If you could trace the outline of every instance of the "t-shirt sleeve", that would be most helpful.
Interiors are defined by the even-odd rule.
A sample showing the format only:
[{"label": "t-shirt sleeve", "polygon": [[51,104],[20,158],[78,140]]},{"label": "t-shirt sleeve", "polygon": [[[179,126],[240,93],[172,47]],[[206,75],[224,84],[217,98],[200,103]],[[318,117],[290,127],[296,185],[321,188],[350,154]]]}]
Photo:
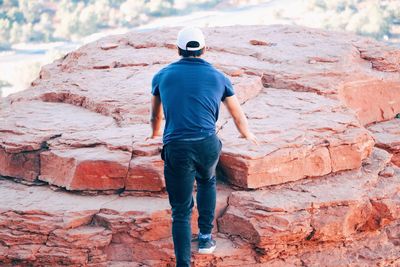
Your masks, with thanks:
[{"label": "t-shirt sleeve", "polygon": [[151,91],[152,95],[158,95],[160,94],[159,89],[159,77],[158,73],[154,75],[152,81],[152,87]]},{"label": "t-shirt sleeve", "polygon": [[224,75],[225,82],[225,86],[223,87],[225,87],[223,95],[221,99],[221,101],[224,101],[226,97],[227,97],[231,96],[235,94],[234,89],[232,85],[230,80]]}]

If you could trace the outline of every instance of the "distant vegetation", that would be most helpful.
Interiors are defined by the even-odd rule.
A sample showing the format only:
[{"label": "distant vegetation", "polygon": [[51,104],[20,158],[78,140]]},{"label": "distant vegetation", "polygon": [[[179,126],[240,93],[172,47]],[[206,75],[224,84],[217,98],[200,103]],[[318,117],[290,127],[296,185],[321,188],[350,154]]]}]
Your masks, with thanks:
[{"label": "distant vegetation", "polygon": [[8,49],[12,43],[27,42],[72,41],[78,40],[82,37],[96,32],[102,29],[110,28],[129,27],[136,26],[148,22],[151,18],[179,14],[183,14],[213,6],[222,1],[218,0],[102,0],[34,0],[0,0],[0,49]]},{"label": "distant vegetation", "polygon": [[327,29],[340,29],[357,33],[363,35],[371,36],[380,39],[390,37],[390,29],[393,24],[400,24],[400,0],[312,0],[306,1],[308,4],[308,9],[312,12],[324,13],[324,20],[322,23],[321,27]]},{"label": "distant vegetation", "polygon": [[[0,49],[9,49],[11,44],[23,42],[77,41],[82,37],[105,29],[125,27],[132,27],[147,23],[152,19],[158,17],[189,13],[193,11],[208,9],[216,6],[221,3],[227,3],[232,6],[244,3],[264,2],[259,0],[118,0],[5,0],[0,0]],[[379,39],[390,35],[390,28],[393,23],[400,23],[400,0],[303,0],[309,11],[323,14],[324,19],[321,26],[327,29],[341,29],[375,37]]]}]

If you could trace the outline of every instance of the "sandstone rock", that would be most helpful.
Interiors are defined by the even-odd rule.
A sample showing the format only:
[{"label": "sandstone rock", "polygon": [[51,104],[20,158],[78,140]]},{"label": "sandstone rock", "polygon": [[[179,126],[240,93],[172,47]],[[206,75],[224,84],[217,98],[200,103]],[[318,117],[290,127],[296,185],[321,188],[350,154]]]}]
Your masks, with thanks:
[{"label": "sandstone rock", "polygon": [[400,167],[400,119],[395,119],[387,121],[378,123],[370,125],[367,129],[371,131],[376,141],[377,146],[386,150],[392,153],[392,162]]},{"label": "sandstone rock", "polygon": [[[321,244],[307,248],[303,251],[294,256],[285,255],[273,260],[269,260],[263,263],[264,265],[271,266],[313,266],[317,263],[323,266],[329,267],[340,266],[349,266],[353,267],[360,266],[399,266],[399,253],[398,245],[394,244],[392,237],[385,231],[372,232],[374,233],[362,234],[357,240],[353,240],[349,242],[342,242],[338,244]],[[388,232],[398,228],[399,224],[392,224],[387,229]]]},{"label": "sandstone rock", "polygon": [[40,172],[39,156],[41,151],[46,150],[48,141],[65,133],[93,129],[106,128],[111,126],[115,123],[112,118],[104,116],[70,105],[62,103],[48,103],[34,100],[27,102],[16,102],[11,104],[3,113],[5,117],[0,122],[0,137],[1,141],[0,156],[0,174],[4,176],[8,176],[30,180],[35,180]]},{"label": "sandstone rock", "polygon": [[[6,120],[0,123],[0,137],[3,141],[0,150],[0,173],[4,176],[8,176],[32,181],[38,179],[72,190],[98,190],[121,189],[127,184],[127,189],[135,189],[135,181],[131,181],[128,172],[130,162],[148,162],[147,157],[131,159],[133,153],[145,156],[158,154],[161,140],[148,142],[139,149],[131,143],[143,142],[148,130],[148,125],[141,125],[122,127],[117,127],[112,118],[88,111],[69,104],[45,102],[35,100],[26,102],[15,102],[4,112],[9,115]],[[141,189],[148,190],[160,190],[164,187],[162,183],[163,175],[154,181],[159,185],[141,185]],[[30,116],[38,110],[34,119]],[[142,153],[146,148],[150,152]]]},{"label": "sandstone rock", "polygon": [[[307,179],[252,192],[240,191],[234,192],[219,183],[217,217],[221,216],[226,206],[226,197],[230,195],[228,209],[219,222],[219,233],[214,233],[219,245],[214,255],[199,255],[195,253],[197,243],[193,243],[193,265],[198,266],[301,266],[305,261],[309,264],[324,262],[326,266],[347,265],[351,266],[376,264],[385,265],[397,264],[399,257],[399,243],[398,225],[392,225],[400,216],[400,169],[393,167],[395,173],[393,177],[380,177],[376,175],[389,163],[390,155],[383,150],[375,149],[372,159],[359,170],[333,174],[320,178]],[[153,266],[173,266],[173,252],[167,198],[103,196],[83,196],[66,192],[55,192],[44,186],[34,187],[14,183],[8,180],[0,180],[1,203],[0,208],[0,224],[1,240],[8,245],[0,249],[0,261],[6,266],[10,262],[40,266],[46,265],[131,266],[143,264]],[[231,226],[244,232],[237,236],[237,230],[228,232],[229,239],[222,233]],[[240,220],[237,211],[247,216]],[[260,237],[253,235],[255,228]],[[258,244],[251,240],[262,240]],[[271,249],[271,240],[275,241]]]},{"label": "sandstone rock", "polygon": [[[382,121],[394,118],[399,111],[399,95],[400,89],[398,81],[387,80],[383,78],[371,79],[366,78],[361,80],[350,81],[343,85],[339,90],[340,94],[340,98],[344,103],[355,111],[361,123],[366,124]],[[399,77],[398,72],[395,74]],[[363,98],[360,98],[361,94]]]},{"label": "sandstone rock", "polygon": [[[237,238],[228,239],[222,234],[217,234],[215,237],[217,243],[217,247],[215,251],[212,255],[204,255],[193,253],[193,265],[198,267],[205,266],[203,267],[210,266],[260,266],[256,259],[256,253],[249,244],[247,244],[241,240]],[[192,242],[192,251],[197,251],[198,247],[198,242]]]},{"label": "sandstone rock", "polygon": [[[30,264],[37,266],[69,265],[80,266],[105,266],[106,262],[119,261],[127,261],[146,264],[150,261],[164,262],[160,266],[171,263],[173,258],[172,224],[170,207],[167,196],[149,197],[108,195],[86,196],[59,191],[54,191],[45,186],[34,187],[15,183],[7,179],[0,179],[0,193],[2,197],[0,201],[0,263],[4,264],[19,263],[23,265]],[[233,191],[226,185],[218,183],[218,197],[216,215],[218,218],[226,209],[228,195]],[[198,234],[197,220],[198,216],[195,204],[192,217],[192,234]],[[223,252],[228,254],[229,247]],[[217,230],[215,221],[214,234]]]},{"label": "sandstone rock", "polygon": [[0,167],[1,175],[6,176],[13,177],[19,179],[24,179],[28,181],[34,181],[37,177],[40,172],[39,162],[40,154],[37,150],[31,152],[19,153],[8,153],[4,148],[0,148]]},{"label": "sandstone rock", "polygon": [[[397,165],[398,122],[394,118],[400,111],[399,50],[368,38],[342,32],[333,32],[288,25],[253,26],[216,27],[204,29],[209,48],[203,57],[230,78],[253,131],[259,138],[261,145],[257,147],[240,138],[232,120],[222,103],[216,129],[223,145],[218,171],[233,187],[219,183],[214,235],[219,245],[213,255],[196,255],[194,242],[193,266],[399,266],[400,171]],[[132,31],[126,34],[109,36],[88,44],[43,67],[28,89],[4,98],[0,112],[0,175],[8,178],[0,181],[0,264],[6,266],[174,266],[170,208],[165,190],[161,156],[162,138],[144,140],[150,133],[149,119],[151,77],[160,69],[178,58],[175,43],[178,28],[166,28],[143,32]],[[192,232],[196,235],[198,215],[195,208],[192,218]],[[386,150],[373,149],[375,139],[377,146]]]},{"label": "sandstone rock", "polygon": [[[398,266],[400,263],[400,251],[398,245],[396,245],[388,234],[384,231],[381,232],[371,233],[367,235],[363,235],[357,242],[345,242],[344,245],[327,247],[315,252],[315,249],[307,251],[301,255],[301,264],[312,265],[316,262],[323,262],[325,266]],[[399,227],[399,224],[392,224],[386,231],[390,231]],[[298,266],[301,266],[299,262]]]},{"label": "sandstone rock", "polygon": [[81,190],[96,189],[102,190],[111,189],[119,189],[124,187],[126,175],[128,171],[128,165],[131,157],[131,153],[122,151],[111,151],[100,146],[94,148],[88,148],[61,150],[54,149],[41,153],[41,163],[43,164],[39,178],[41,180],[46,181],[52,184],[65,187],[67,189]]},{"label": "sandstone rock", "polygon": [[57,247],[58,246],[62,247],[79,248],[99,248],[107,246],[111,241],[111,231],[106,229],[102,227],[90,226],[82,226],[77,228],[69,229],[57,229],[52,232],[49,236],[47,241],[45,245]]},{"label": "sandstone rock", "polygon": [[[233,137],[237,133],[227,112],[222,108],[217,128],[225,140],[221,160],[221,165],[236,185],[253,188],[359,167],[362,159],[368,155],[373,143],[360,125],[392,118],[400,111],[400,81],[396,59],[399,52],[378,42],[350,34],[330,32],[294,26],[275,25],[271,26],[234,27],[237,34],[233,35],[230,27],[220,27],[205,29],[210,48],[205,55],[205,59],[230,76],[240,101],[252,115],[251,122],[261,139],[266,141],[258,151],[251,151],[251,157],[259,159],[257,174],[254,170],[254,166],[244,159],[249,157],[248,148],[243,148],[243,141]],[[157,160],[162,142],[149,144],[143,141],[150,129],[148,123],[151,77],[162,67],[177,59],[175,43],[177,28],[158,30],[156,39],[153,31],[110,36],[86,45],[43,67],[39,78],[25,91],[11,95],[6,99],[10,104],[9,111],[4,114],[5,121],[2,140],[20,140],[19,145],[3,141],[7,145],[0,152],[0,162],[4,162],[1,174],[33,181],[37,178],[71,190],[105,190],[126,188],[131,190],[162,191],[164,187],[161,170],[162,161]],[[54,111],[40,133],[26,130],[35,127],[19,128],[12,125],[12,111],[16,109],[19,102],[34,105],[39,118],[47,112],[43,101],[62,109],[73,105],[78,107],[74,115],[93,113],[92,118],[80,117],[80,121],[106,118],[96,127],[90,127],[86,124],[75,128],[60,126],[66,118],[70,119],[76,116],[54,116],[59,111]],[[79,179],[79,173],[70,171],[69,178],[57,176],[47,162],[60,159],[65,169],[71,167],[66,161],[74,161],[72,170],[83,164],[79,150],[69,150],[73,147],[86,147],[93,158],[87,160],[94,166],[100,162],[97,154],[108,154],[101,158],[109,163],[107,168],[115,168],[118,178],[102,178],[98,186],[94,183],[100,175],[87,173],[92,179]],[[270,140],[269,125],[275,120],[275,127],[284,129],[290,139]],[[312,136],[306,136],[309,140],[302,142],[293,138],[305,139],[295,132],[306,130],[306,126],[316,127]],[[46,151],[46,143],[52,138],[63,143],[61,150],[55,145]],[[33,113],[18,114],[18,121],[25,123]],[[309,113],[305,116],[295,116],[296,108]],[[329,130],[333,133],[328,135],[337,141],[334,146],[326,137]],[[15,168],[15,162],[24,162],[24,168]],[[61,151],[74,156],[59,158]],[[111,141],[105,137],[107,132],[114,133]],[[39,169],[40,157],[47,163]],[[332,120],[319,120],[320,116],[329,116]],[[344,131],[343,122],[351,129]],[[101,138],[93,138],[92,130]],[[321,44],[317,53],[315,43]],[[313,99],[322,103],[310,104]],[[279,138],[283,134],[277,133],[274,138]],[[356,122],[353,112],[361,123]],[[133,152],[129,161],[128,152]],[[339,121],[332,121],[336,115]],[[274,101],[282,101],[277,106]],[[261,104],[265,109],[257,108]],[[118,132],[124,133],[119,138]]]},{"label": "sandstone rock", "polygon": [[[251,30],[243,30],[237,35],[232,35],[232,30],[228,27],[218,27],[209,30],[207,37],[211,52],[216,52],[212,55],[208,54],[211,59],[224,62],[224,64],[246,69],[245,71],[261,74],[264,85],[268,87],[288,89],[296,91],[307,91],[322,94],[342,100],[344,104],[354,110],[362,124],[390,119],[394,117],[400,110],[399,99],[400,95],[399,84],[399,50],[370,39],[343,32],[328,32],[317,29],[310,29],[299,26],[291,26],[276,25],[268,27],[260,26],[252,26]],[[247,40],[256,40],[276,44],[271,46],[253,45]],[[235,45],[226,47],[226,40]],[[240,27],[235,27],[235,32],[239,31]],[[316,61],[312,64],[306,64],[311,61]],[[229,38],[220,38],[225,35]]]},{"label": "sandstone rock", "polygon": [[365,41],[355,45],[360,53],[360,57],[366,60],[371,62],[373,69],[384,72],[400,72],[400,52],[396,48],[389,46],[383,46],[376,42],[370,41],[369,42]]},{"label": "sandstone rock", "polygon": [[229,121],[219,132],[224,146],[220,165],[231,183],[246,188],[255,188],[297,180],[309,176],[320,176],[339,171],[357,168],[361,166],[361,161],[369,155],[374,142],[368,132],[360,126],[354,115],[338,101],[311,93],[301,93],[280,89],[280,90],[269,88],[261,92],[257,97],[246,102],[243,107],[253,132],[259,137],[261,145],[259,147],[242,139],[233,137],[236,131],[233,121]]},{"label": "sandstone rock", "polygon": [[[269,27],[261,26],[235,26],[235,32],[240,34],[232,35],[232,27],[220,27],[204,29],[210,48],[205,56],[219,66],[235,67],[249,73],[266,73],[273,76],[279,75],[273,87],[288,88],[296,90],[307,89],[328,94],[336,94],[339,89],[348,82],[361,81],[368,77],[378,82],[379,78],[385,77],[398,83],[398,60],[399,52],[394,47],[390,47],[370,39],[343,32],[329,32],[297,26],[274,25]],[[57,61],[53,64],[51,72],[55,77],[60,71],[54,65],[66,72],[72,72],[76,70],[90,70],[81,78],[90,77],[92,66],[103,66],[108,69],[117,68],[117,72],[123,72],[121,66],[145,65],[150,68],[159,64],[167,64],[176,58],[175,41],[177,28],[159,30],[156,36],[153,31],[139,33],[134,31],[124,35],[109,36],[99,41],[88,44],[75,51],[68,54],[65,59]],[[120,44],[118,48],[106,52],[100,47],[106,43]],[[303,64],[312,59],[321,64],[315,64],[302,68]],[[380,68],[371,67],[371,62],[382,61]],[[278,80],[286,82],[288,86],[278,86]],[[314,47],[317,42],[319,46],[318,53]],[[256,45],[260,43],[266,43],[275,45]],[[94,82],[98,81],[103,78],[99,75]],[[166,40],[160,44],[160,39]],[[109,86],[108,90],[115,90]],[[378,110],[380,106],[372,108]],[[227,40],[230,45],[227,47]]]},{"label": "sandstone rock", "polygon": [[378,174],[390,160],[388,153],[375,148],[371,164],[366,164],[362,169],[350,171],[335,175],[329,175],[316,179],[309,179],[288,185],[250,192],[244,191],[233,192],[230,196],[226,213],[219,220],[219,231],[231,235],[239,236],[259,249],[267,260],[287,255],[297,255],[299,249],[321,243],[341,242],[351,240],[359,233],[374,231],[400,218],[399,208],[400,202],[400,169],[396,168],[394,177],[388,178],[380,177]]},{"label": "sandstone rock", "polygon": [[150,191],[162,191],[165,187],[164,175],[163,173],[164,167],[164,163],[160,156],[156,155],[157,156],[147,157],[133,158],[130,163],[129,170],[126,180],[125,185],[125,189],[129,190]]}]

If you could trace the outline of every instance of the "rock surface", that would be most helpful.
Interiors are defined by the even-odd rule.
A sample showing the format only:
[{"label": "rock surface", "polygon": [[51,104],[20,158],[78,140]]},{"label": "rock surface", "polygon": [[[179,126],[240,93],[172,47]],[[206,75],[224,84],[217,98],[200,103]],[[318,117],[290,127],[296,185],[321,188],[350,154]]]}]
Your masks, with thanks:
[{"label": "rock surface", "polygon": [[[218,125],[224,142],[221,164],[231,182],[244,188],[255,188],[358,167],[371,150],[373,143],[363,124],[391,119],[400,111],[400,81],[398,61],[399,51],[369,39],[345,33],[331,32],[294,26],[273,25],[268,27],[260,26],[235,27],[233,35],[231,26],[205,29],[209,47],[204,58],[229,76],[251,122],[251,126],[263,142],[260,147],[253,147],[237,136],[233,124],[226,111],[222,109]],[[5,162],[0,168],[1,175],[21,178],[30,181],[37,179],[72,190],[134,190],[163,191],[162,166],[159,156],[161,140],[144,142],[149,130],[148,123],[151,79],[155,72],[178,58],[174,43],[178,28],[144,32],[131,32],[127,34],[110,36],[88,44],[43,67],[39,76],[27,90],[7,97],[8,106],[2,109],[0,162]],[[102,175],[88,170],[88,166],[106,173],[115,168],[117,173]],[[66,174],[54,173],[53,161],[58,163]],[[23,162],[25,168],[15,168],[15,162]],[[88,183],[82,182],[82,176],[90,176]],[[348,152],[348,158],[340,157],[343,151]],[[150,175],[152,183],[144,182]],[[33,111],[38,120],[32,120]],[[259,167],[267,170],[259,173]],[[311,134],[305,134],[306,128]]]},{"label": "rock surface", "polygon": [[377,146],[386,150],[392,154],[392,162],[396,165],[400,167],[400,118],[374,124],[369,126],[368,129],[373,135],[376,141]]},{"label": "rock surface", "polygon": [[[172,262],[173,252],[173,245],[171,233],[171,212],[167,196],[164,194],[156,196],[130,196],[108,195],[85,196],[64,191],[54,191],[46,186],[28,186],[16,183],[4,178],[0,180],[0,251],[0,262],[7,264],[15,263],[24,264],[33,264],[37,266],[71,265],[78,266],[105,266],[106,262],[119,261],[149,264],[154,261],[161,266]],[[218,183],[218,198],[216,212],[217,218],[223,213],[227,205],[227,199],[232,190],[227,185]],[[220,253],[230,253],[231,242],[222,235],[219,239],[227,248],[221,248]],[[192,217],[192,233],[197,235],[197,210],[195,205]],[[217,230],[215,220],[214,234]],[[239,249],[237,257],[241,257]],[[246,251],[251,252],[251,248]]]},{"label": "rock surface", "polygon": [[[331,32],[295,26],[273,25],[204,28],[208,47],[204,58],[229,77],[248,120],[250,127],[260,141],[260,146],[256,146],[239,137],[233,121],[222,104],[217,125],[217,133],[223,144],[218,170],[219,177],[217,208],[214,235],[219,246],[213,255],[197,255],[194,241],[192,259],[195,266],[400,266],[400,202],[399,119],[394,118],[400,111],[400,51],[370,39],[342,32]],[[39,266],[174,266],[173,247],[171,233],[171,213],[165,188],[160,150],[162,146],[161,138],[145,141],[150,132],[149,115],[151,78],[157,71],[178,58],[174,43],[178,28],[166,28],[151,31],[109,36],[88,44],[43,67],[38,77],[27,90],[8,96],[0,110],[0,241],[0,262],[2,266],[28,265]],[[195,208],[192,220],[192,232],[197,233],[197,212]]]},{"label": "rock surface", "polygon": [[[396,222],[400,217],[400,169],[396,168],[393,177],[382,177],[378,174],[386,168],[391,155],[382,150],[375,150],[370,162],[366,162],[362,168],[336,175],[328,175],[322,178],[299,181],[288,186],[284,186],[250,192],[242,191],[233,192],[229,198],[228,209],[219,220],[219,231],[231,235],[236,235],[245,239],[260,251],[264,260],[269,260],[290,255],[296,256],[309,246],[319,250],[321,244],[353,241],[361,233],[373,231],[383,228],[392,222]],[[400,258],[400,251],[396,255]]]},{"label": "rock surface", "polygon": [[[311,265],[317,262],[325,262],[327,266],[353,266],[369,264],[386,266],[400,263],[400,223],[400,168],[390,165],[390,154],[384,150],[376,149],[361,169],[318,178],[308,178],[297,182],[254,191],[234,191],[226,184],[218,183],[218,196],[217,211],[218,225],[213,232],[219,246],[213,255],[200,255],[196,253],[196,242],[192,243],[194,266],[263,266],[301,266],[305,262]],[[65,191],[54,191],[46,186],[28,186],[5,179],[0,179],[0,192],[2,196],[0,203],[0,262],[7,266],[14,264],[41,266],[136,266],[131,264],[150,266],[174,266],[170,211],[167,195],[149,196],[130,196],[108,195],[85,196]],[[192,219],[192,234],[198,233],[196,205]],[[385,169],[391,167],[396,172],[390,177],[378,175]]]},{"label": "rock surface", "polygon": [[357,168],[361,166],[361,161],[368,156],[374,143],[368,131],[361,127],[354,115],[338,101],[307,92],[294,92],[289,90],[268,88],[259,93],[257,97],[246,102],[242,107],[255,134],[259,136],[261,147],[250,145],[246,140],[233,138],[237,130],[232,120],[228,121],[219,133],[225,147],[221,156],[221,167],[231,183],[246,188],[257,188],[268,185],[278,184],[301,179],[305,177],[320,176],[339,171]]}]

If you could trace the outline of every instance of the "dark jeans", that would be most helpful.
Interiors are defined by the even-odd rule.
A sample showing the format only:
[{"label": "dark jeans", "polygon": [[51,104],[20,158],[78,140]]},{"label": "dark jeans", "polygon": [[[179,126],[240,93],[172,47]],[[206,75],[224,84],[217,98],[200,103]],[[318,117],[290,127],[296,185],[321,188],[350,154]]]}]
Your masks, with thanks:
[{"label": "dark jeans", "polygon": [[187,141],[177,140],[171,141],[164,146],[161,152],[161,156],[164,161],[164,175],[168,194],[172,212],[172,233],[177,267],[190,266],[191,252],[191,225],[192,209],[194,205],[193,194],[192,196],[194,181],[196,178],[197,188],[196,200],[199,214],[198,223],[201,234],[208,234],[212,232],[216,201],[216,166],[218,162],[222,146],[222,144],[216,134],[214,134],[198,141]]}]

